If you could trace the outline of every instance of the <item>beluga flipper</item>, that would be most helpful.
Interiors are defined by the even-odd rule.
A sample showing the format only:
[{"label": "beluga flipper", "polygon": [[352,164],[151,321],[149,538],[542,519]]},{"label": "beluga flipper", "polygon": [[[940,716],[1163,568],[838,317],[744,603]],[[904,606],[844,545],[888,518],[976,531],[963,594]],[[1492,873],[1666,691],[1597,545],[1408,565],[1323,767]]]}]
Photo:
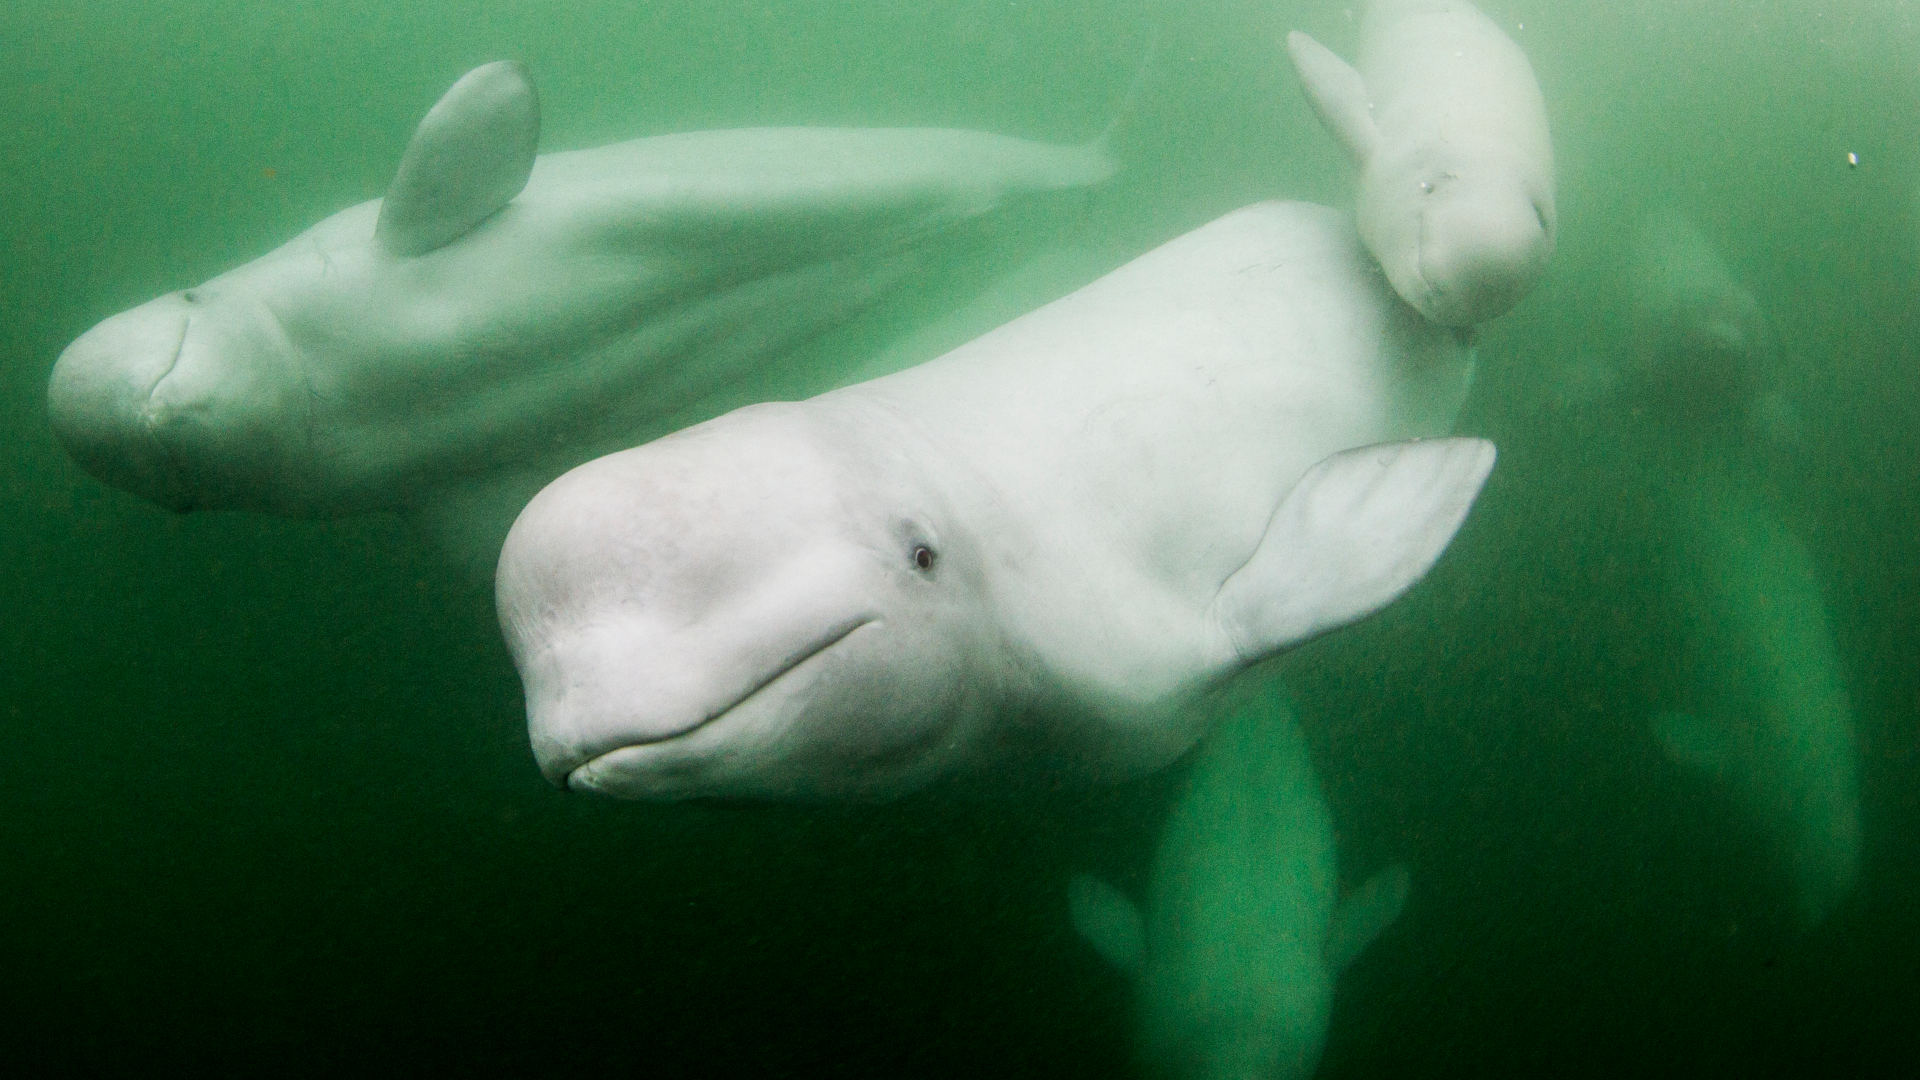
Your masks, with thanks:
[{"label": "beluga flipper", "polygon": [[1290,33],[1287,48],[1310,104],[1358,169],[1357,216],[1361,236],[1400,296],[1435,323],[1469,327],[1506,312],[1537,283],[1550,260],[1557,228],[1553,158],[1544,103],[1527,56],[1498,26],[1465,0],[1366,0],[1361,18],[1357,59],[1352,66],[1303,32]]},{"label": "beluga flipper", "polygon": [[463,76],[419,123],[382,202],[375,226],[375,243],[397,257],[420,256],[451,243],[503,208],[524,190],[536,162],[540,124],[538,97],[524,65],[507,60],[481,66]]},{"label": "beluga flipper", "polygon": [[496,575],[499,618],[524,684],[532,746],[546,776],[572,788],[630,797],[883,798],[946,778],[992,788],[1125,778],[1168,764],[1203,734],[1204,721],[1187,703],[1220,680],[1288,646],[1374,612],[1420,579],[1455,534],[1494,463],[1490,442],[1447,436],[1472,376],[1471,350],[1393,298],[1340,213],[1302,203],[1251,205],[1164,245],[1077,291],[922,365],[799,402],[756,405],[573,469],[539,493],[513,525]]},{"label": "beluga flipper", "polygon": [[239,509],[313,518],[392,510],[411,516],[490,571],[507,526],[528,497],[567,467],[759,399],[817,393],[845,379],[846,359],[790,361],[796,347],[857,316],[930,261],[928,243],[1023,200],[1101,183],[1116,167],[1102,143],[1062,147],[980,132],[941,129],[753,128],[672,134],[535,157],[540,121],[537,94],[519,63],[483,65],[457,82],[418,125],[384,198],[339,211],[261,259],[107,319],[71,344],[56,363],[47,391],[51,425],[68,452],[93,475],[171,510]]}]

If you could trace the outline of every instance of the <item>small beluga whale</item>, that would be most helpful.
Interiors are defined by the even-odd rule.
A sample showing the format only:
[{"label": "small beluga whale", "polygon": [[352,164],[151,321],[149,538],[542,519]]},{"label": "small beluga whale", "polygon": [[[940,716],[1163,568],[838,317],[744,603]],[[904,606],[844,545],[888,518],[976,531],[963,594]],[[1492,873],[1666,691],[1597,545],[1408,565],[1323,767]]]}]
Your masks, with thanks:
[{"label": "small beluga whale", "polygon": [[1091,876],[1075,877],[1068,890],[1072,925],[1100,955],[1132,978],[1135,990],[1136,1050],[1151,1075],[1177,1080],[1301,1080],[1314,1074],[1326,1039],[1336,976],[1403,911],[1410,879],[1403,864],[1383,869],[1343,899],[1338,897],[1334,825],[1296,717],[1283,694],[1261,679],[1251,692],[1236,686],[1226,701],[1209,707],[1224,714],[1197,750],[1161,829],[1143,906],[1112,885]]},{"label": "small beluga whale", "polygon": [[1062,147],[980,132],[938,129],[757,128],[679,133],[536,157],[540,116],[535,90],[522,64],[500,61],[464,75],[419,123],[384,197],[330,216],[275,251],[210,280],[111,317],[72,342],[53,369],[47,396],[53,430],[77,462],[98,478],[172,510],[234,509],[312,517],[398,510],[491,572],[501,536],[527,498],[568,467],[765,397],[815,393],[846,380],[840,372],[788,363],[793,347],[848,321],[925,265],[927,242],[1024,199],[1097,185],[1116,169],[1102,142]]},{"label": "small beluga whale", "polygon": [[1446,326],[1469,327],[1503,314],[1533,288],[1549,264],[1557,229],[1553,156],[1543,98],[1526,55],[1494,22],[1465,0],[1364,0],[1357,57],[1352,66],[1304,32],[1289,34],[1288,52],[1314,111],[1358,169],[1357,216],[1360,234],[1400,296],[1429,318]]},{"label": "small beluga whale", "polygon": [[1455,421],[1474,366],[1470,349],[1393,298],[1341,213],[1305,204],[1263,203],[1229,214],[934,360],[806,400],[752,406],[571,470],[537,495],[517,519],[502,550],[495,590],[504,635],[522,678],[533,750],[547,777],[572,788],[628,797],[882,798],[948,778],[993,789],[1131,777],[1172,762],[1203,733],[1190,697],[1254,661],[1379,609],[1424,575],[1463,520],[1495,460],[1490,442],[1443,436]]}]

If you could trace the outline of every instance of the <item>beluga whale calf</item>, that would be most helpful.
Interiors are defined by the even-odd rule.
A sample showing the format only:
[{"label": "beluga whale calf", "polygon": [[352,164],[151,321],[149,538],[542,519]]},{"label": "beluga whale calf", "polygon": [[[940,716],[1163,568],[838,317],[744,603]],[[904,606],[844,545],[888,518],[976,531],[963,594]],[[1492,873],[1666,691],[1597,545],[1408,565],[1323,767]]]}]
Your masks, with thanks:
[{"label": "beluga whale calf", "polygon": [[1455,327],[1469,327],[1503,314],[1534,287],[1549,263],[1557,230],[1553,157],[1543,97],[1525,53],[1491,20],[1465,0],[1366,0],[1360,18],[1358,55],[1352,66],[1305,33],[1290,33],[1288,51],[1314,111],[1358,168],[1356,202],[1359,233],[1400,296],[1433,321]]},{"label": "beluga whale calf", "polygon": [[503,633],[522,678],[533,750],[548,778],[577,789],[631,797],[885,798],[953,777],[960,788],[1091,782],[1133,776],[1168,764],[1203,734],[1192,696],[1250,663],[1379,609],[1424,575],[1460,525],[1494,463],[1490,442],[1447,436],[1474,368],[1469,348],[1392,297],[1341,213],[1300,203],[1262,203],[1231,213],[930,362],[802,401],[757,404],[571,470],[537,495],[515,522],[502,550],[495,589]]},{"label": "beluga whale calf", "polygon": [[838,371],[788,362],[794,347],[852,318],[925,265],[927,242],[1024,199],[1097,185],[1116,168],[1102,142],[1061,147],[986,133],[945,129],[757,128],[677,133],[537,156],[540,109],[525,67],[502,61],[471,70],[428,112],[411,138],[385,196],[331,215],[280,248],[205,282],[113,316],[72,342],[55,365],[47,392],[52,428],[71,455],[95,476],[172,510],[238,509],[317,518],[381,510],[406,513],[490,572],[504,531],[529,496],[568,467],[762,398],[812,394],[848,379]]},{"label": "beluga whale calf", "polygon": [[1325,1044],[1337,975],[1402,912],[1409,889],[1409,873],[1402,864],[1385,868],[1343,898],[1338,893],[1335,830],[1298,722],[1287,698],[1266,680],[1248,678],[1209,708],[1225,713],[1198,748],[1160,832],[1143,905],[1094,876],[1077,876],[1068,888],[1072,925],[1104,958],[1132,978],[1135,988],[1136,1050],[1152,1075],[1178,1080],[1302,1080],[1313,1075]]}]

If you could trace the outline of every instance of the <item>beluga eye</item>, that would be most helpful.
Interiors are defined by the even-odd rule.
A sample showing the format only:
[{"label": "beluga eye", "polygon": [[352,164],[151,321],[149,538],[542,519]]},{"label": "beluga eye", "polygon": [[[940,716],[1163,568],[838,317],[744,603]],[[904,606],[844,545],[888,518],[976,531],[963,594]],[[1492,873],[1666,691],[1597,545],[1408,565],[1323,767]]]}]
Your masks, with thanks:
[{"label": "beluga eye", "polygon": [[913,564],[920,571],[930,571],[936,563],[936,554],[930,547],[923,545],[918,545],[913,548],[912,555]]}]

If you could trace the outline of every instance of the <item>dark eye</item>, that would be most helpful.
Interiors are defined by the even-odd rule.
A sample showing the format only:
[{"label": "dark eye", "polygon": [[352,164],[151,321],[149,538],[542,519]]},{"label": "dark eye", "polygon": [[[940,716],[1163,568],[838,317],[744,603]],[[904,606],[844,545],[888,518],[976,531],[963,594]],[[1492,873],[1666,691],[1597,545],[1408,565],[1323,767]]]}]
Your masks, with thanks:
[{"label": "dark eye", "polygon": [[189,289],[182,292],[182,299],[188,303],[194,303],[198,301],[199,297],[195,290]]},{"label": "dark eye", "polygon": [[936,553],[927,546],[921,545],[914,548],[912,554],[913,562],[916,568],[922,571],[928,571],[932,569],[936,560]]}]

